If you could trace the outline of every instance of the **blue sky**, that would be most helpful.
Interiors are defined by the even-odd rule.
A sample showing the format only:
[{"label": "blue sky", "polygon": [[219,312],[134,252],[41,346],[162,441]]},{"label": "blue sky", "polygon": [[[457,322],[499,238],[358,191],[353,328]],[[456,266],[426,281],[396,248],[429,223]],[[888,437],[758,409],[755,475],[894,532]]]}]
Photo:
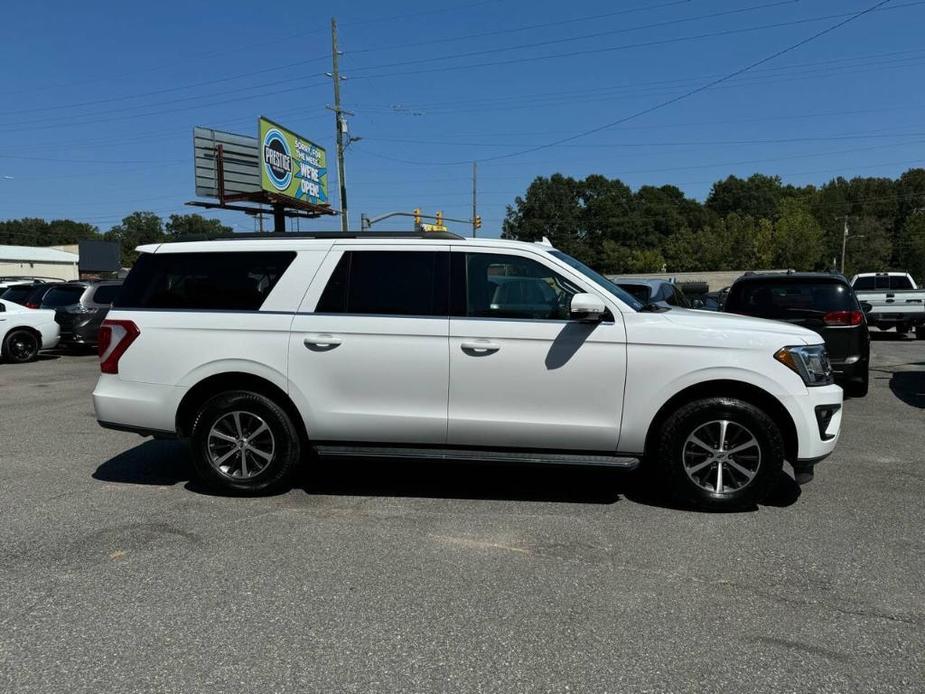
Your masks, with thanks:
[{"label": "blue sky", "polygon": [[[194,124],[254,135],[262,113],[328,148],[334,204],[334,116],[324,107],[331,102],[329,20],[335,13],[340,27],[344,106],[354,112],[350,134],[364,138],[349,147],[347,161],[352,227],[358,227],[359,215],[418,207],[460,217],[470,216],[471,160],[479,160],[479,207],[486,235],[498,235],[504,210],[535,176],[559,172],[578,177],[598,172],[634,186],[671,183],[702,200],[716,178],[762,171],[798,184],[823,182],[836,175],[892,176],[925,162],[925,127],[922,123],[925,76],[925,2],[900,0],[738,78],[621,125],[554,147],[518,154],[647,109],[784,48],[873,4],[875,0],[705,0],[555,3],[548,0],[444,0],[383,3],[363,0],[332,4],[277,2],[24,2],[5,5],[0,36],[0,219],[28,216],[85,220],[105,230],[134,209],[164,214],[194,211],[183,204],[194,199],[191,132]],[[239,230],[253,230],[253,221],[241,213],[216,213]],[[325,220],[301,222],[302,230],[336,226]]]}]

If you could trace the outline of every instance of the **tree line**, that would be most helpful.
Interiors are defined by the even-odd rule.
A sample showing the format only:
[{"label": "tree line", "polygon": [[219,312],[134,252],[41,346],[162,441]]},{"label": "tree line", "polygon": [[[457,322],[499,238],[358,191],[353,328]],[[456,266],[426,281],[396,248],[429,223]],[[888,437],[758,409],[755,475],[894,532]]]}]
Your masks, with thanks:
[{"label": "tree line", "polygon": [[895,179],[874,177],[836,178],[818,187],[785,185],[778,176],[755,174],[745,179],[734,176],[715,182],[704,203],[687,197],[677,186],[643,186],[635,191],[619,180],[595,174],[581,180],[557,174],[536,178],[508,209],[503,225],[503,237],[531,241],[547,237],[554,245],[604,273],[628,273],[766,269],[824,270],[839,267],[845,223],[848,227],[845,270],[848,275],[861,271],[906,270],[925,282],[925,169],[914,167]]},{"label": "tree line", "polygon": [[120,241],[123,267],[131,267],[137,258],[136,245],[172,241],[191,235],[208,238],[212,238],[232,233],[232,229],[215,219],[208,219],[198,214],[170,215],[166,222],[154,212],[138,211],[127,215],[120,223],[103,233],[94,225],[65,219],[48,221],[40,218],[28,218],[0,221],[0,243],[14,245],[43,246],[76,244],[81,240],[90,239]]},{"label": "tree line", "polygon": [[[643,186],[635,191],[621,181],[594,174],[581,180],[557,174],[536,178],[508,209],[502,226],[503,237],[532,241],[546,237],[556,246],[604,273],[769,269],[821,270],[839,266],[845,223],[849,230],[846,257],[846,273],[895,269],[910,271],[919,281],[925,281],[925,168],[912,168],[896,179],[875,177],[836,178],[818,187],[785,185],[778,176],[755,174],[745,179],[734,176],[715,182],[705,202],[686,197],[677,186]],[[165,221],[153,212],[137,211],[103,233],[95,226],[70,220],[18,219],[0,222],[0,243],[39,246],[73,244],[84,238],[120,241],[125,267],[134,264],[137,245],[175,240],[190,235],[210,238],[231,233],[231,227],[197,214],[172,215]]]}]

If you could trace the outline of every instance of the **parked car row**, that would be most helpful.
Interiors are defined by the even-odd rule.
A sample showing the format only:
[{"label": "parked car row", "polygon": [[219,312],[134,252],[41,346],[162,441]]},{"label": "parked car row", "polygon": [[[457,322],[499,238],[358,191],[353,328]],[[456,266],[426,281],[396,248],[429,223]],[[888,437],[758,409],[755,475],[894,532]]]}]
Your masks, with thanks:
[{"label": "parked car row", "polygon": [[[0,299],[4,306],[2,356],[8,362],[22,362],[34,359],[39,351],[60,346],[71,350],[96,347],[101,323],[110,307],[122,284],[122,280],[102,280],[46,281],[40,278],[27,278],[26,281],[8,282],[0,289]],[[55,327],[53,340],[49,328],[37,329],[36,325],[44,325],[50,320]]]}]

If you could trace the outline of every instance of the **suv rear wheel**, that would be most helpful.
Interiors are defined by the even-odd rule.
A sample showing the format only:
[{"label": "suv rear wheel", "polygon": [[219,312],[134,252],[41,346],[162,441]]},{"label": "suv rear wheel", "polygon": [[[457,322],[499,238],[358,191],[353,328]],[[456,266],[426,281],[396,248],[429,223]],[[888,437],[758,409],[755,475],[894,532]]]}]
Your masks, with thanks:
[{"label": "suv rear wheel", "polygon": [[212,397],[202,405],[195,416],[192,431],[193,465],[200,479],[211,487],[237,493],[259,493],[275,490],[282,486],[300,459],[301,449],[298,433],[289,415],[273,400],[259,393],[241,390],[223,392]]},{"label": "suv rear wheel", "polygon": [[676,497],[702,507],[717,509],[733,509],[752,506],[763,500],[778,482],[784,459],[784,441],[778,426],[765,412],[750,403],[734,398],[709,398],[685,404],[669,417],[662,427],[658,458],[665,470],[673,493]]}]

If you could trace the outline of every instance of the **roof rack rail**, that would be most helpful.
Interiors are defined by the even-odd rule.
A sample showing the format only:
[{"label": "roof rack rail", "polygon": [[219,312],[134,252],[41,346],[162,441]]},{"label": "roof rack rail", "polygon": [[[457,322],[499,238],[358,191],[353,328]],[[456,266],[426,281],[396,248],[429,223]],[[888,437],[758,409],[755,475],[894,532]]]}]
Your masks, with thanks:
[{"label": "roof rack rail", "polygon": [[388,239],[414,239],[461,240],[466,237],[450,232],[384,232],[362,231],[351,232],[325,231],[317,232],[257,232],[233,233],[215,237],[210,240],[243,240],[266,239],[350,239],[365,238]]}]

